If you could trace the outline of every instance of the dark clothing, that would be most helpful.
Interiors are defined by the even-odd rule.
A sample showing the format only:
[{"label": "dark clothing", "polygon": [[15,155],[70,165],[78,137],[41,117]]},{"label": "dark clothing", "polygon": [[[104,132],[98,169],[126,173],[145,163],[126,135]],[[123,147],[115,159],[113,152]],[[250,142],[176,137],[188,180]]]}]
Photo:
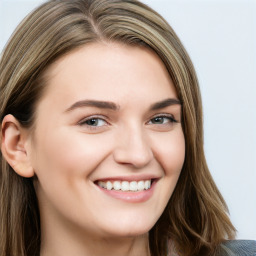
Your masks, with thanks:
[{"label": "dark clothing", "polygon": [[256,256],[256,241],[250,240],[232,240],[222,243],[221,247],[221,251],[220,256]]}]

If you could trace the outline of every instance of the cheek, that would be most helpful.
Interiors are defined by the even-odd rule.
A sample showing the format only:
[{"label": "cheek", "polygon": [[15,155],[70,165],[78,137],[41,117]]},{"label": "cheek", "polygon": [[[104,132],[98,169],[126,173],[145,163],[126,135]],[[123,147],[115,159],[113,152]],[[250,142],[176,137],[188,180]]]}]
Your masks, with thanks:
[{"label": "cheek", "polygon": [[[64,170],[68,168],[73,166],[73,170],[75,166],[79,164],[80,161],[84,159],[85,161],[89,159],[92,154],[94,149],[92,144],[89,148],[85,141],[81,140],[81,138],[74,133],[69,133],[64,130],[66,129],[60,129],[53,133],[46,133],[45,136],[38,136],[38,139],[35,151],[37,152],[37,156],[36,160],[38,169],[44,169],[43,171],[50,170],[42,166],[47,166],[55,169],[55,171],[59,171],[57,167],[62,167],[61,173],[66,171]],[[83,156],[88,155],[88,159]]]},{"label": "cheek", "polygon": [[45,136],[38,136],[37,144],[35,148],[36,156],[34,159],[36,172],[39,172],[38,175],[48,173],[49,175],[53,175],[53,173],[59,173],[62,175],[69,175],[75,178],[77,174],[78,175],[86,175],[90,173],[97,165],[103,156],[101,155],[104,153],[102,149],[101,151],[102,146],[100,142],[102,140],[96,140],[88,135],[71,130],[67,128],[57,130],[56,132],[44,132]]},{"label": "cheek", "polygon": [[[38,180],[36,188],[38,198],[41,205],[44,209],[56,209],[68,218],[72,218],[74,221],[79,220],[81,216],[85,216],[89,211],[89,207],[82,207],[87,206],[94,205],[91,192],[90,176],[101,162],[104,160],[107,153],[107,143],[102,144],[102,139],[98,139],[94,136],[90,136],[73,130],[69,128],[62,128],[52,132],[44,131],[44,136],[37,136],[37,140],[34,146],[33,164]],[[75,206],[78,210],[70,212],[70,208]],[[80,217],[79,212],[83,212]],[[101,147],[105,144],[105,148]],[[55,129],[48,129],[52,131]]]},{"label": "cheek", "polygon": [[180,173],[184,162],[185,156],[185,141],[183,133],[181,129],[178,129],[168,134],[164,134],[160,137],[158,137],[154,144],[154,153],[157,160],[160,164],[164,170],[166,176],[179,176]]},{"label": "cheek", "polygon": [[163,199],[158,201],[156,208],[161,209],[159,212],[159,217],[160,217],[172,195],[175,188],[181,172],[183,165],[185,157],[185,141],[182,129],[177,129],[168,133],[163,133],[156,137],[154,137],[154,144],[153,146],[155,158],[161,167],[163,171],[163,177],[159,180],[158,184],[159,194],[156,196]]}]

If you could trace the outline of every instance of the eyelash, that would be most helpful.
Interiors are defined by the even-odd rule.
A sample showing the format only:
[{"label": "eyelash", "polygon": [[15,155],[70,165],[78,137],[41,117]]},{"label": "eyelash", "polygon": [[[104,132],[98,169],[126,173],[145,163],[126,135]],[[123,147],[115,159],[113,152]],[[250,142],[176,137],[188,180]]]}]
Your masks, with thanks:
[{"label": "eyelash", "polygon": [[[81,126],[87,126],[89,130],[90,129],[92,130],[99,129],[101,127],[106,126],[104,125],[109,125],[109,123],[106,119],[106,117],[102,116],[91,116],[82,120],[78,123]],[[158,124],[151,123],[153,124],[151,125],[168,125],[179,122],[172,116],[174,115],[166,114],[159,114],[150,119],[147,123],[148,124],[154,120],[154,119],[161,118],[165,118],[169,120],[169,122]],[[86,123],[93,120],[102,121],[106,124],[100,126],[88,125],[90,124]]]},{"label": "eyelash", "polygon": [[174,115],[166,114],[160,114],[158,115],[157,115],[152,118],[151,118],[149,122],[152,122],[153,119],[160,118],[166,118],[170,121],[168,123],[160,124],[154,124],[157,125],[161,125],[168,124],[172,123],[171,124],[179,122],[172,116]]},{"label": "eyelash", "polygon": [[103,121],[104,123],[109,124],[106,120],[106,117],[102,116],[91,116],[82,120],[78,123],[81,126],[86,126],[90,129],[92,130],[97,129],[100,127],[104,126],[106,125],[99,126],[95,126],[87,124],[88,121],[97,120]]}]

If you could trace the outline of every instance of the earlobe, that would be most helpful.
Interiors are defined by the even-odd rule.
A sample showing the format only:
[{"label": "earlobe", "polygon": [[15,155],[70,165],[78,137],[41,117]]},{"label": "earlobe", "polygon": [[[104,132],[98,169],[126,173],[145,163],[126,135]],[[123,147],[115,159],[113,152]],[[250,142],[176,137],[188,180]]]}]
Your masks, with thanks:
[{"label": "earlobe", "polygon": [[14,116],[10,115],[6,115],[3,120],[2,124],[1,145],[1,150],[4,157],[9,164],[14,170],[18,175],[25,177],[30,177],[34,176],[34,171],[30,162],[28,151],[28,143],[27,133],[24,128],[22,128],[20,124]]}]

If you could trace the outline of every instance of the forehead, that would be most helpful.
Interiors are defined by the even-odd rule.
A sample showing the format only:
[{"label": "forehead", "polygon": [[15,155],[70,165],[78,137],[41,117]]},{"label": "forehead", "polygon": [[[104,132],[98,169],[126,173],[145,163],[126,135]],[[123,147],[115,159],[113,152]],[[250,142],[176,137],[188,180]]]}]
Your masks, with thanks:
[{"label": "forehead", "polygon": [[47,71],[47,87],[46,92],[42,98],[56,97],[57,94],[56,104],[60,100],[63,102],[72,103],[72,101],[80,100],[84,98],[92,98],[97,97],[103,100],[123,101],[127,97],[132,95],[136,98],[144,98],[149,97],[157,101],[162,99],[164,94],[177,98],[176,90],[164,65],[161,60],[154,52],[149,49],[136,46],[130,46],[114,43],[94,43],[82,47],[64,56],[54,63],[50,67]]}]

